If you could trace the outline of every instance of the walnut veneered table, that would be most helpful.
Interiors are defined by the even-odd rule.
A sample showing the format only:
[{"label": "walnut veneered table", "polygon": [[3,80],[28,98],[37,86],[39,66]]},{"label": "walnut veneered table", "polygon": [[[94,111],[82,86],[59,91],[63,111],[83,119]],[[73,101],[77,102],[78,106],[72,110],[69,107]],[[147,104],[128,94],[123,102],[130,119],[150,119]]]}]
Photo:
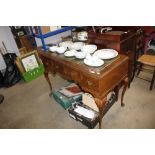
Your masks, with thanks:
[{"label": "walnut veneered table", "polygon": [[116,58],[115,59],[105,63],[102,67],[92,67],[85,65],[82,61],[76,60],[73,59],[75,58],[67,58],[63,55],[59,55],[55,53],[47,52],[43,51],[42,49],[38,48],[38,52],[41,59],[45,67],[45,72],[44,74],[52,93],[52,85],[48,76],[49,73],[55,74],[58,73],[63,77],[68,80],[72,80],[80,86],[83,91],[88,92],[94,97],[97,106],[99,110],[99,128],[101,128],[102,124],[101,125],[103,114],[103,112],[107,99],[108,92],[115,91],[118,100],[118,95],[120,86],[123,86],[123,89],[121,97],[121,104],[123,107],[123,97],[125,93],[126,89],[128,85],[128,57],[124,55],[120,55]]}]

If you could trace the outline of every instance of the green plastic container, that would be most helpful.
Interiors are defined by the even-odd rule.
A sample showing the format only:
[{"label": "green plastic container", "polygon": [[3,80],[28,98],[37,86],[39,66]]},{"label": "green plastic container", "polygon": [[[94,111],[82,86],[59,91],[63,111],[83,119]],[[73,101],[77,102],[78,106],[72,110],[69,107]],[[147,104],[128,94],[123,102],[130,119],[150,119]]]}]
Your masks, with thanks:
[{"label": "green plastic container", "polygon": [[29,82],[35,79],[40,76],[44,73],[44,65],[42,64],[40,65],[39,66],[39,67],[27,72],[23,73],[22,76],[24,80],[24,81]]},{"label": "green plastic container", "polygon": [[54,98],[58,104],[59,103],[64,109],[67,109],[71,107],[72,106],[72,102],[73,103],[76,101],[81,101],[82,99],[82,95],[80,95],[72,97],[68,97],[64,95],[58,91],[53,91],[53,93],[52,93]]}]

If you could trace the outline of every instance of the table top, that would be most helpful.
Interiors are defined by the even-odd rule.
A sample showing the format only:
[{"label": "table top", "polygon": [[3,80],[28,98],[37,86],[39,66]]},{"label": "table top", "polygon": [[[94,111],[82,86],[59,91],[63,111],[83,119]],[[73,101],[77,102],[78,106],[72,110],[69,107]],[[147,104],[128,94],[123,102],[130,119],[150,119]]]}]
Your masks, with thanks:
[{"label": "table top", "polygon": [[97,78],[101,78],[104,73],[105,75],[107,71],[123,62],[127,60],[128,58],[124,55],[120,55],[120,54],[115,58],[108,60],[104,60],[104,64],[103,65],[99,67],[95,67],[89,66],[85,64],[84,63],[82,58],[82,60],[78,59],[77,59],[74,57],[65,57],[64,54],[58,54],[54,52],[44,52],[43,50],[39,49],[39,54],[43,55],[45,57],[49,58],[54,61],[56,61],[64,65],[66,65],[81,71],[82,72],[92,75],[92,76]]}]

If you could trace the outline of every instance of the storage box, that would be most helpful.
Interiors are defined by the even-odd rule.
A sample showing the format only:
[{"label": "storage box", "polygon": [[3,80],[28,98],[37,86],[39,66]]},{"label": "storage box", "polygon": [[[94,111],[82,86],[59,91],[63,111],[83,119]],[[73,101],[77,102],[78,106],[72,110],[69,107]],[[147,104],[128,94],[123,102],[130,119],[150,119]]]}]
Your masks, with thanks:
[{"label": "storage box", "polygon": [[[80,103],[77,103],[72,107],[68,109],[68,110],[70,117],[71,117],[76,120],[81,122],[81,123],[85,125],[89,128],[91,129],[95,127],[97,124],[99,120],[99,116],[98,112],[97,112],[86,105],[85,106],[82,102],[78,102]],[[95,115],[94,114],[94,118],[90,119],[92,118],[88,118],[80,114],[75,111],[76,106],[80,106],[89,110],[93,111]]]},{"label": "storage box", "polygon": [[[77,103],[74,103],[76,104],[72,107],[68,109],[68,110],[70,117],[71,117],[76,120],[79,121],[86,126],[91,129],[95,127],[99,121],[99,113],[93,109],[86,105],[81,102]],[[90,110],[94,111],[94,112],[96,116],[96,117],[93,118],[95,119],[91,119],[79,114],[79,112],[78,114],[75,110],[76,105],[79,105],[87,109],[91,109]],[[103,112],[103,116],[104,116],[115,102],[116,100],[116,96],[114,92],[113,92],[110,97],[106,104]]]},{"label": "storage box", "polygon": [[[20,70],[21,75],[24,80],[24,81],[28,82],[33,80],[35,79],[44,73],[44,66],[41,60],[38,55],[37,51],[35,49],[34,51],[27,53],[21,56],[16,58],[16,64],[18,68],[19,72]],[[35,61],[36,59],[37,66],[35,66],[30,70],[29,70],[26,68],[25,67],[22,61],[24,59],[26,59],[32,56],[35,56],[33,57]],[[30,60],[25,62],[28,64],[30,61]],[[31,64],[33,64],[32,62]]]},{"label": "storage box", "polygon": [[52,94],[57,103],[58,103],[65,109],[67,109],[71,107],[74,102],[77,102],[82,100],[82,95],[72,96],[74,97],[68,97],[59,92],[59,90],[55,91],[54,90]]}]

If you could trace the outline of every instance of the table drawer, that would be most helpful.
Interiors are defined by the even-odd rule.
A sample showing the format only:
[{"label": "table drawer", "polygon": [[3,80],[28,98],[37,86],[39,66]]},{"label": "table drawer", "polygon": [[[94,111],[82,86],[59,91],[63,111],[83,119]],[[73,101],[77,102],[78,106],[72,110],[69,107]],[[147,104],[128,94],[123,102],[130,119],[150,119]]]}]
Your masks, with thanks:
[{"label": "table drawer", "polygon": [[88,77],[84,75],[82,75],[81,78],[82,85],[90,90],[97,91],[98,91],[99,85],[98,86],[98,81],[94,79]]}]

